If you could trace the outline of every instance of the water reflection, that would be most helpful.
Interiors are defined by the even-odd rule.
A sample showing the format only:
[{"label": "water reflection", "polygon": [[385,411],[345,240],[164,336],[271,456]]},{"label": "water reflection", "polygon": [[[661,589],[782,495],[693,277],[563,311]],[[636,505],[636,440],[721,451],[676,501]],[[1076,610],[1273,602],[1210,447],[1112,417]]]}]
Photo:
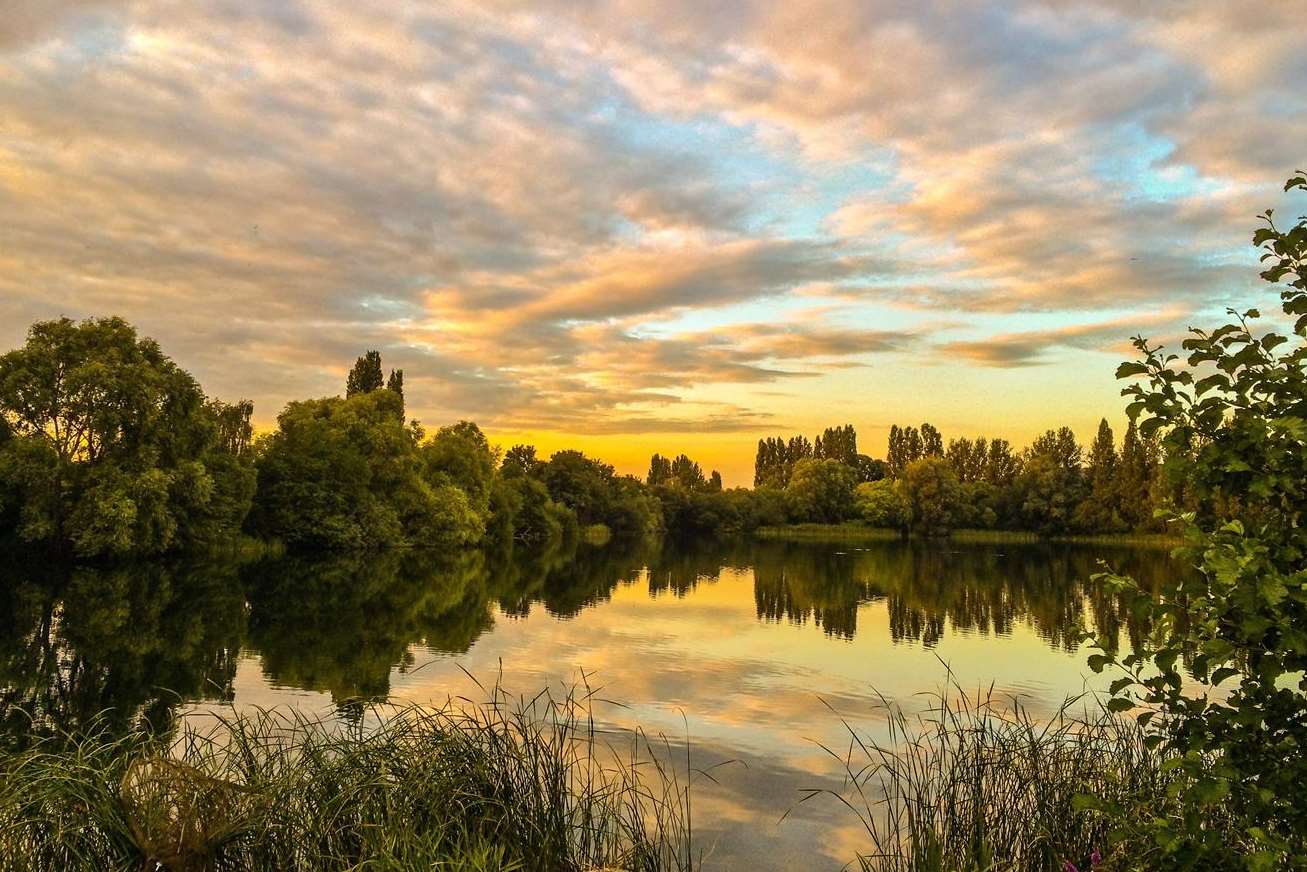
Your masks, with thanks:
[{"label": "water reflection", "polygon": [[[166,729],[182,700],[231,700],[238,659],[255,657],[268,685],[323,693],[339,706],[391,696],[392,682],[415,665],[415,649],[458,655],[466,653],[500,621],[526,620],[536,608],[563,620],[605,606],[619,586],[643,586],[649,599],[685,600],[730,572],[752,574],[753,606],[762,625],[816,626],[831,640],[854,640],[869,606],[884,607],[890,644],[935,646],[949,634],[1010,635],[1019,624],[1031,627],[1051,650],[1073,651],[1077,629],[1085,625],[1113,638],[1140,632],[1117,602],[1086,583],[1102,557],[1141,578],[1158,580],[1169,570],[1166,552],[1023,546],[970,546],[885,542],[858,548],[766,542],[641,551],[589,548],[540,554],[463,554],[445,559],[414,551],[314,559],[295,557],[249,563],[153,564],[109,569],[11,565],[0,585],[0,715],[8,741],[20,741],[34,729],[73,729],[100,713],[118,730],[143,722]],[[715,629],[706,623],[694,630],[711,639]]]},{"label": "water reflection", "polygon": [[123,730],[145,723],[159,730],[168,727],[177,705],[184,700],[230,698],[248,615],[237,567],[230,565],[148,565],[103,569],[19,565],[6,568],[0,591],[0,713],[7,741],[20,741],[34,730],[75,729],[98,716],[110,729]]},{"label": "water reflection", "polygon": [[1006,547],[953,547],[932,543],[883,542],[851,550],[778,543],[763,543],[753,554],[757,611],[760,619],[801,623],[811,619],[829,635],[853,639],[861,604],[886,600],[892,641],[917,641],[929,646],[938,643],[948,625],[956,632],[1009,635],[1017,621],[1029,622],[1051,646],[1073,651],[1079,627],[1088,626],[1100,634],[1116,639],[1125,623],[1121,604],[1088,581],[1104,562],[1153,584],[1171,569],[1168,553],[1162,550],[1062,548],[1034,546]]}]

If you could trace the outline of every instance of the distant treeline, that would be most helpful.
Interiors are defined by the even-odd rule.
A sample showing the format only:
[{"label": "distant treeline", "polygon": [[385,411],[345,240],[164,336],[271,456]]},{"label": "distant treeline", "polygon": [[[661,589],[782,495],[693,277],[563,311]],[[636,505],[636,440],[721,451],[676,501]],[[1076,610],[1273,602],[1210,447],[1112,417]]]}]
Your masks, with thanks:
[{"label": "distant treeline", "polygon": [[1023,450],[1017,452],[1006,439],[959,438],[948,441],[931,424],[890,428],[887,457],[883,460],[859,453],[853,425],[829,428],[812,440],[802,435],[764,438],[758,442],[753,489],[722,489],[716,472],[706,478],[697,464],[683,454],[672,460],[654,454],[646,482],[661,499],[667,530],[682,534],[720,533],[791,523],[843,523],[858,520],[871,526],[937,536],[956,528],[1025,530],[1046,535],[1074,533],[1102,534],[1157,531],[1153,508],[1184,499],[1164,482],[1159,442],[1130,424],[1118,449],[1112,428],[1103,420],[1090,447],[1082,447],[1069,427],[1048,431]]},{"label": "distant treeline", "polygon": [[859,520],[873,526],[940,534],[954,527],[1027,530],[1046,534],[1143,532],[1156,530],[1153,508],[1183,498],[1166,484],[1160,473],[1163,459],[1156,436],[1143,436],[1132,422],[1118,447],[1112,427],[1103,419],[1091,444],[1083,448],[1069,427],[1048,431],[1019,452],[1005,439],[958,438],[947,441],[933,425],[890,427],[886,459],[875,459],[857,452],[856,432],[851,425],[828,429],[812,442],[801,436],[760,440],[755,463],[755,488],[782,494],[788,522],[826,523]]},{"label": "distant treeline", "polygon": [[282,542],[293,548],[465,547],[490,542],[539,545],[565,539],[584,526],[603,524],[617,537],[733,535],[765,525],[862,521],[870,525],[936,535],[958,527],[1106,533],[1152,529],[1152,508],[1176,497],[1161,484],[1158,443],[1130,426],[1119,449],[1105,421],[1087,452],[1067,428],[1049,432],[1019,453],[1002,439],[944,439],[933,426],[892,428],[884,461],[859,453],[853,426],[831,427],[816,437],[767,438],[758,442],[754,488],[724,489],[717,471],[707,473],[687,455],[652,457],[646,480],[617,474],[612,466],[569,449],[542,460],[528,444],[498,452],[474,423],[462,421],[429,433],[415,420],[406,420],[403,371],[384,371],[379,353],[370,350],[356,360],[340,396],[290,402],[273,431],[254,438],[249,401],[229,404],[207,397],[193,378],[120,318],[78,322],[67,319],[33,324],[25,345],[0,357],[0,537],[83,557],[126,557],[223,546],[244,536]]}]

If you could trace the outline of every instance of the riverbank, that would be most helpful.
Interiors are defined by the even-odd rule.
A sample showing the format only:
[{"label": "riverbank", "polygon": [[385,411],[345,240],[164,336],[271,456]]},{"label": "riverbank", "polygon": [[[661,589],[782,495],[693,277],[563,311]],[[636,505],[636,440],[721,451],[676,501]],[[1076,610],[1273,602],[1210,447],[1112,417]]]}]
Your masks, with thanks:
[{"label": "riverbank", "polygon": [[[1162,534],[1075,534],[1047,536],[1027,531],[960,529],[952,532],[944,541],[982,544],[1033,543],[1096,544],[1154,548],[1173,548],[1180,544],[1179,538]],[[825,542],[859,542],[890,541],[904,538],[904,534],[897,529],[877,528],[855,523],[838,524],[801,524],[759,527],[754,533],[757,538],[784,541]]]},{"label": "riverbank", "polygon": [[174,736],[96,734],[46,738],[28,750],[0,759],[0,852],[7,870],[163,869],[186,872],[214,869],[343,870],[371,869],[528,870],[636,869],[651,872],[691,869],[686,784],[668,767],[647,765],[649,748],[639,735],[603,735],[595,728],[587,695],[517,699],[496,691],[488,702],[474,706],[367,708],[357,720],[315,720],[291,710],[252,710],[223,718],[207,730],[187,724]]}]

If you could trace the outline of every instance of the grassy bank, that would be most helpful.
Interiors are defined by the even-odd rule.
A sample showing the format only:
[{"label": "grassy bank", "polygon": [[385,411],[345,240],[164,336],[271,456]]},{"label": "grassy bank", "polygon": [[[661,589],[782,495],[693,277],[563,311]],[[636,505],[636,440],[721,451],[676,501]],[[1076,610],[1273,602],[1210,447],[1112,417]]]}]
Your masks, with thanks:
[{"label": "grassy bank", "polygon": [[324,870],[398,869],[489,870],[691,869],[688,795],[674,773],[650,761],[637,735],[613,747],[597,733],[586,698],[511,700],[498,693],[485,705],[434,710],[414,707],[373,712],[366,727],[265,712],[237,715],[204,732],[191,727],[168,743],[147,737],[62,737],[0,762],[0,851],[6,870],[166,870],[188,872],[231,869]]},{"label": "grassy bank", "polygon": [[[871,848],[853,864],[865,872],[974,872],[1056,870],[1069,863],[1084,871],[1097,864],[1090,859],[1098,852],[1107,869],[1149,869],[1149,846],[1122,843],[1113,835],[1115,820],[1088,808],[1099,803],[1154,816],[1176,813],[1165,793],[1169,779],[1161,754],[1148,749],[1132,720],[1095,709],[1086,713],[1078,700],[1069,701],[1051,718],[1036,718],[1015,701],[1001,701],[990,695],[969,696],[952,688],[936,697],[925,715],[910,718],[898,706],[885,702],[889,738],[883,745],[866,738],[846,722],[850,741],[847,749],[827,749],[846,770],[846,790],[832,796],[860,819]],[[813,791],[805,802],[832,793]]]},{"label": "grassy bank", "polygon": [[[1162,548],[1174,547],[1180,542],[1176,538],[1161,534],[1084,534],[1045,536],[1033,532],[973,529],[961,529],[953,531],[945,541],[985,544],[1028,543],[1050,542],[1055,543],[1119,545]],[[863,542],[897,540],[903,538],[903,534],[896,529],[876,528],[853,522],[840,524],[801,524],[759,527],[753,534],[760,538],[787,541],[833,542]]]}]

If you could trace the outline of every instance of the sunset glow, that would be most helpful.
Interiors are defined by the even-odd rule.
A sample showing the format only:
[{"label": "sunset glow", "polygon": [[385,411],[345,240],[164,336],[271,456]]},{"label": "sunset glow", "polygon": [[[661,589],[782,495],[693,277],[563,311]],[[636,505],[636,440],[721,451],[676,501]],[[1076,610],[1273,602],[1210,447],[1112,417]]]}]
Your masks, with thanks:
[{"label": "sunset glow", "polygon": [[709,4],[687,2],[350,4],[288,0],[15,0],[0,17],[0,350],[17,346],[36,319],[120,315],[154,338],[216,397],[253,399],[257,424],[268,428],[288,400],[341,393],[349,365],[368,347],[405,371],[409,412],[431,427],[468,417],[498,443],[577,448],[639,473],[652,452],[689,452],[732,484],[752,483],[753,446],[760,436],[855,423],[865,452],[883,456],[888,425],[930,420],[948,436],[1001,435],[1022,446],[1043,429],[1068,423],[1086,440],[1100,417],[1121,418],[1113,367],[1136,332],[1173,342],[1185,327],[1260,296],[1249,237],[1259,211],[1282,202],[1279,183],[1304,159],[1307,119],[1301,4],[1067,2],[935,3],[824,2]]}]

